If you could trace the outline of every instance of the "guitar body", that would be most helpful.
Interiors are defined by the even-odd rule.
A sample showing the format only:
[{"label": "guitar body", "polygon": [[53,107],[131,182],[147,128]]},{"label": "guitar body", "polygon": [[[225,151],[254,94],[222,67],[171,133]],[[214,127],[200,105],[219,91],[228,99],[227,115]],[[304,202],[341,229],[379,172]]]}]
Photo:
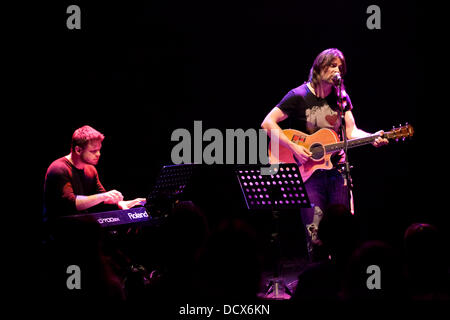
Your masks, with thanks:
[{"label": "guitar body", "polygon": [[312,153],[311,158],[303,165],[296,159],[290,149],[287,148],[280,145],[278,157],[271,151],[271,144],[269,144],[269,158],[271,164],[282,163],[297,163],[303,180],[305,181],[318,169],[330,169],[334,166],[331,161],[331,157],[332,153],[326,153],[324,146],[329,144],[333,144],[339,142],[339,137],[333,130],[324,128],[311,135],[306,134],[300,131],[293,129],[286,129],[282,132],[293,142],[304,147]]}]

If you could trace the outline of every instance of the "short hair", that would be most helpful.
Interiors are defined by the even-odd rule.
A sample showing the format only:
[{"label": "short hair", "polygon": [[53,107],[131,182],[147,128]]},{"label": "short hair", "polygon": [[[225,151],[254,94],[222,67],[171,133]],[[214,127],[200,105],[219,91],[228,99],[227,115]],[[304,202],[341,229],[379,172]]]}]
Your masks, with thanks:
[{"label": "short hair", "polygon": [[75,146],[80,146],[81,148],[85,148],[87,144],[91,141],[98,140],[103,141],[104,139],[104,135],[98,131],[91,127],[87,125],[83,126],[84,127],[79,128],[73,133],[72,138],[71,147],[71,151],[75,151]]},{"label": "short hair", "polygon": [[346,71],[346,65],[345,58],[342,52],[335,48],[331,48],[323,51],[316,57],[310,70],[309,79],[315,89],[320,80],[320,72],[325,68],[331,65],[332,61],[336,58],[340,59],[342,63],[341,76],[345,75]]}]

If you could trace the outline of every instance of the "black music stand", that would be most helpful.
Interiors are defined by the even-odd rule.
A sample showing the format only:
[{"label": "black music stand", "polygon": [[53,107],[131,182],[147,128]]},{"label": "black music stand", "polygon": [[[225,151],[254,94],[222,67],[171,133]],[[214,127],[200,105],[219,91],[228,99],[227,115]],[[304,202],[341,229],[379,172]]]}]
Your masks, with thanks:
[{"label": "black music stand", "polygon": [[272,240],[276,247],[277,255],[273,275],[266,288],[265,298],[269,298],[272,293],[272,298],[279,299],[279,291],[280,285],[291,297],[292,295],[284,280],[280,278],[280,265],[281,247],[279,239],[279,222],[278,220],[280,211],[311,207],[311,205],[301,176],[297,164],[293,163],[289,163],[271,167],[271,168],[265,172],[270,174],[261,174],[261,166],[244,166],[236,168],[235,172],[239,181],[247,206],[248,210],[271,210],[275,223],[275,231],[272,235]]},{"label": "black music stand", "polygon": [[237,168],[236,172],[248,209],[253,210],[261,210],[265,209],[276,210],[282,210],[293,209],[311,206],[303,181],[298,168],[297,164],[293,163],[287,164],[279,164],[278,167],[273,167],[267,172],[271,173],[266,175],[261,174],[261,166],[245,166]]},{"label": "black music stand", "polygon": [[166,215],[169,210],[172,209],[176,202],[180,200],[185,192],[186,188],[192,179],[195,164],[182,164],[180,165],[172,165],[164,166],[161,170],[157,180],[151,192],[147,197],[146,208],[153,214],[160,216]]},{"label": "black music stand", "polygon": [[225,218],[239,216],[247,211],[246,203],[242,197],[240,187],[235,174],[236,165],[225,165],[180,164],[164,166],[161,170],[155,184],[152,188],[147,198],[146,207],[152,216],[164,217],[168,216],[177,203],[183,201],[191,201],[195,206],[201,210],[205,217],[209,226],[213,229]]}]

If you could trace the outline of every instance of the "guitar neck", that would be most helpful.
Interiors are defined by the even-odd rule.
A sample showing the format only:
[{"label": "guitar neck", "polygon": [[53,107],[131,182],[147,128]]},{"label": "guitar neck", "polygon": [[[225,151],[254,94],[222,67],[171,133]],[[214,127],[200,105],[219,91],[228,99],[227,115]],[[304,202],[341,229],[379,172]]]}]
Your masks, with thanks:
[{"label": "guitar neck", "polygon": [[[347,141],[347,147],[350,148],[356,147],[372,143],[379,137],[382,135],[378,134],[374,134],[369,136],[361,138],[352,139]],[[331,153],[338,152],[344,149],[344,146],[345,148],[344,142],[337,142],[339,143],[330,144],[325,146],[325,149],[327,153]],[[383,135],[388,138],[390,138],[388,134]]]},{"label": "guitar neck", "polygon": [[[408,124],[399,128],[395,128],[391,131],[385,132],[384,131],[383,138],[390,139],[395,139],[397,142],[399,138],[405,139],[407,137],[411,137],[414,133],[414,128]],[[347,141],[347,147],[350,148],[356,147],[372,143],[379,137],[382,136],[379,134],[373,134],[366,137],[353,139]],[[344,142],[340,142],[331,144],[324,146],[326,153],[332,153],[340,151],[344,149]]]}]

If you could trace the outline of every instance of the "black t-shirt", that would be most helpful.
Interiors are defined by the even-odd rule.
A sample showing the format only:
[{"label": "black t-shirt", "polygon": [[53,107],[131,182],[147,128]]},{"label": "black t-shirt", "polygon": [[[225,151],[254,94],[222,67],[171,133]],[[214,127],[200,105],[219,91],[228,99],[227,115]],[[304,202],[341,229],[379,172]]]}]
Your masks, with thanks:
[{"label": "black t-shirt", "polygon": [[[337,103],[337,97],[334,90],[325,98],[319,98],[313,94],[305,83],[300,86],[289,91],[276,106],[289,116],[286,120],[288,126],[282,129],[290,128],[298,130],[308,134],[312,134],[322,128],[328,128],[333,130],[341,137],[340,128],[341,122],[340,109]],[[341,162],[343,160],[340,155],[335,155],[331,158],[333,163]],[[352,105],[345,100],[344,105],[344,112],[352,110]]]},{"label": "black t-shirt", "polygon": [[[339,108],[337,104],[337,98],[333,89],[332,93],[323,99],[316,96],[312,93],[306,84],[302,84],[302,85],[289,91],[283,98],[277,106],[279,108],[288,116],[289,128],[296,129],[308,134],[311,134],[322,128],[328,128],[333,130],[339,134],[341,121],[339,112]],[[352,109],[352,105],[348,104],[344,111],[348,111]]]},{"label": "black t-shirt", "polygon": [[91,165],[87,165],[81,170],[76,168],[65,156],[54,161],[49,167],[45,176],[44,193],[44,219],[46,220],[61,216],[98,211],[100,207],[96,206],[84,211],[77,211],[75,203],[76,195],[84,195],[86,196],[104,192],[106,191],[99,180],[98,174],[96,168]]}]

